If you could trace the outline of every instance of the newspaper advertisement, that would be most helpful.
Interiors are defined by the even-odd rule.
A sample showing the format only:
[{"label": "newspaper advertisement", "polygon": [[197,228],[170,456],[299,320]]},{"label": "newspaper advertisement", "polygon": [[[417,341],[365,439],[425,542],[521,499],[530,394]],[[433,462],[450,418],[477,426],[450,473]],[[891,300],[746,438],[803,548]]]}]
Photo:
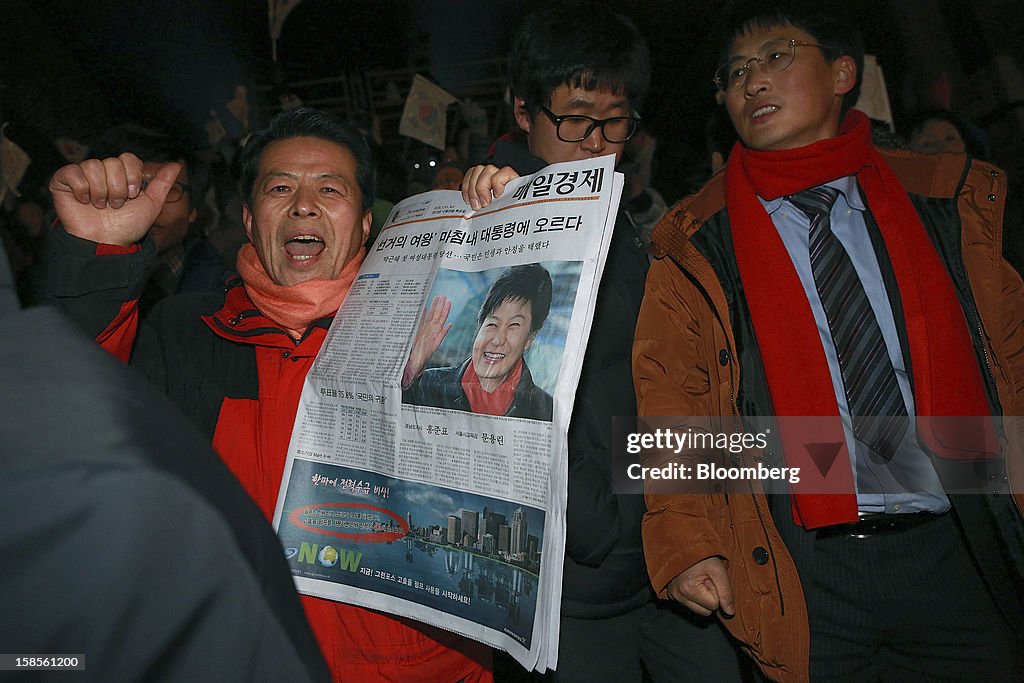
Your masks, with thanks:
[{"label": "newspaper advertisement", "polygon": [[557,655],[558,621],[565,536],[567,461],[566,437],[599,283],[615,220],[623,182],[611,156],[553,165],[507,184],[502,197],[474,213],[457,192],[435,190],[397,203],[368,255],[305,380],[273,521],[300,592],[410,617],[506,650],[527,668],[554,668]]}]

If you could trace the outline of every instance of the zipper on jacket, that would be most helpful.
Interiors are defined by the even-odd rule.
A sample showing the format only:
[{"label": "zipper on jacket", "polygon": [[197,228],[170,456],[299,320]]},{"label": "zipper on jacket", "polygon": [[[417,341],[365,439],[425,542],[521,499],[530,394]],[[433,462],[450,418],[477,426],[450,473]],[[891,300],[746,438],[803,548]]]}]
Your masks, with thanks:
[{"label": "zipper on jacket", "polygon": [[265,327],[252,329],[242,332],[236,329],[237,325],[241,321],[242,317],[252,317],[261,315],[257,312],[246,315],[244,311],[237,316],[229,318],[226,325],[221,319],[215,315],[210,317],[210,319],[216,327],[237,340],[267,334],[280,334],[285,336],[297,345],[297,342],[285,331],[277,327]]},{"label": "zipper on jacket", "polygon": [[[1003,412],[1001,402],[998,395],[998,384],[995,379],[991,365],[991,361],[982,322],[979,308],[970,279],[965,275],[969,300],[973,307],[972,313],[982,348],[986,372],[993,388],[995,407],[1000,416]],[[965,161],[962,173],[956,188],[955,199],[955,205],[959,207],[961,193],[962,195],[974,160],[969,154]],[[1000,436],[1004,436],[1001,421],[996,420],[996,425]],[[963,260],[962,250],[960,256],[960,267],[966,271],[966,264]],[[962,218],[958,224],[961,238],[963,234]],[[1001,252],[996,253],[997,269]],[[996,187],[990,187],[989,192],[995,191]],[[966,308],[962,306],[966,319]],[[958,209],[957,213],[959,218],[960,213]],[[954,286],[956,282],[954,277]]]},{"label": "zipper on jacket", "polygon": [[[986,372],[994,387],[998,386],[991,366],[991,362],[988,349],[988,345],[985,340],[986,336],[984,333],[980,315],[975,309],[975,322],[982,348]],[[1001,414],[1001,405],[998,405],[999,411]],[[999,400],[997,395],[995,400]]]},{"label": "zipper on jacket", "polygon": [[262,313],[257,309],[247,309],[240,312],[232,318],[235,322],[234,325],[245,319],[262,315]]},{"label": "zipper on jacket", "polygon": [[[975,322],[982,348],[985,365],[985,371],[994,388],[998,388],[992,368],[988,349],[981,319],[975,305]],[[1005,429],[1002,420],[997,419],[993,419],[994,426],[999,437],[1005,439]],[[995,406],[997,414],[1002,415],[1002,408],[997,389],[994,393],[994,399],[997,405]]]}]

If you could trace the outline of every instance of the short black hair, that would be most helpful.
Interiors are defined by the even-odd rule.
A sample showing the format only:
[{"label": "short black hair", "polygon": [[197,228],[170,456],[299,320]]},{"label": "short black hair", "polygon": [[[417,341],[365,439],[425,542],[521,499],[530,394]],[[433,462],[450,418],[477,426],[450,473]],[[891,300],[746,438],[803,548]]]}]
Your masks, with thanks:
[{"label": "short black hair", "polygon": [[190,188],[188,193],[190,209],[197,209],[204,199],[209,182],[209,171],[206,165],[197,158],[192,148],[184,138],[167,131],[147,128],[135,123],[123,123],[105,130],[90,144],[90,155],[96,158],[114,157],[124,153],[132,153],[144,162],[184,162]]},{"label": "short black hair", "polygon": [[753,31],[791,26],[808,34],[820,45],[825,60],[830,64],[842,56],[849,56],[855,61],[857,73],[855,85],[843,98],[841,116],[854,106],[859,96],[863,80],[864,62],[864,42],[859,30],[843,16],[844,12],[838,7],[823,8],[820,0],[816,1],[774,2],[770,5],[744,0],[732,6],[723,22],[722,39],[718,63],[722,65],[729,57],[730,49],[737,39]]},{"label": "short black hair", "polygon": [[547,270],[539,264],[525,264],[510,267],[501,273],[489,289],[486,297],[478,313],[477,322],[480,326],[505,301],[525,301],[531,305],[531,334],[540,329],[549,314],[552,296],[552,280]]},{"label": "short black hair", "polygon": [[354,157],[356,164],[356,179],[360,189],[363,211],[371,209],[375,199],[375,166],[373,154],[365,138],[354,128],[337,117],[322,111],[305,107],[294,108],[275,115],[267,128],[252,134],[242,149],[237,162],[241,181],[241,191],[245,202],[251,206],[253,187],[259,172],[259,162],[265,148],[272,142],[301,137],[317,138],[336,144],[348,150]]},{"label": "short black hair", "polygon": [[650,56],[646,41],[632,21],[601,4],[580,2],[567,2],[548,5],[526,17],[513,38],[510,59],[510,86],[513,96],[523,99],[531,116],[535,116],[541,106],[550,106],[553,91],[563,85],[587,90],[606,89],[625,96],[634,110],[639,108],[647,92],[650,78]]}]

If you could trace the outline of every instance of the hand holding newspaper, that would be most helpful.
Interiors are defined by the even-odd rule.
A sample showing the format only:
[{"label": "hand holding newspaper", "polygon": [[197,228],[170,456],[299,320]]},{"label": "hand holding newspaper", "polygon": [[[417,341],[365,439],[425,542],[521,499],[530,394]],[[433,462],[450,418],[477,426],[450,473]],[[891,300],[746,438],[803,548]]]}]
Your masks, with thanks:
[{"label": "hand holding newspaper", "polygon": [[622,177],[614,172],[614,156],[595,159],[554,165],[515,181],[487,208],[474,213],[457,192],[437,191],[411,197],[397,204],[365,261],[305,382],[273,520],[300,592],[415,618],[508,651],[528,669],[556,667],[567,487],[567,431],[600,281],[621,195]]}]

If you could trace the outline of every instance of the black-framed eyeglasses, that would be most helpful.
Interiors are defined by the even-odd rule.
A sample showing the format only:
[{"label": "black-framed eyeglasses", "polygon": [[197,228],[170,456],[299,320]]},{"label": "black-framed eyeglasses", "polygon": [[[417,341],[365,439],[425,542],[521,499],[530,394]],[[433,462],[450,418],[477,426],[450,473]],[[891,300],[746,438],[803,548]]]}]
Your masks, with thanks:
[{"label": "black-framed eyeglasses", "polygon": [[794,61],[797,47],[815,47],[823,49],[827,47],[819,44],[806,42],[794,39],[780,39],[766,42],[761,48],[758,55],[744,61],[738,59],[720,66],[716,71],[713,80],[720,91],[734,91],[743,88],[746,84],[752,68],[752,62],[756,62],[766,73],[775,73],[785,71]]},{"label": "black-framed eyeglasses", "polygon": [[556,134],[561,141],[572,143],[583,141],[592,133],[595,127],[599,127],[605,140],[610,143],[623,143],[627,141],[636,133],[641,118],[637,115],[599,119],[583,115],[572,115],[556,116],[548,107],[540,106],[540,110],[552,121],[556,128]]},{"label": "black-framed eyeglasses", "polygon": [[[172,185],[165,198],[164,203],[173,203],[181,200],[186,192],[191,192],[191,186],[187,184],[175,181]],[[146,189],[146,188],[152,180],[154,176],[143,176],[141,183],[141,191]]]}]

